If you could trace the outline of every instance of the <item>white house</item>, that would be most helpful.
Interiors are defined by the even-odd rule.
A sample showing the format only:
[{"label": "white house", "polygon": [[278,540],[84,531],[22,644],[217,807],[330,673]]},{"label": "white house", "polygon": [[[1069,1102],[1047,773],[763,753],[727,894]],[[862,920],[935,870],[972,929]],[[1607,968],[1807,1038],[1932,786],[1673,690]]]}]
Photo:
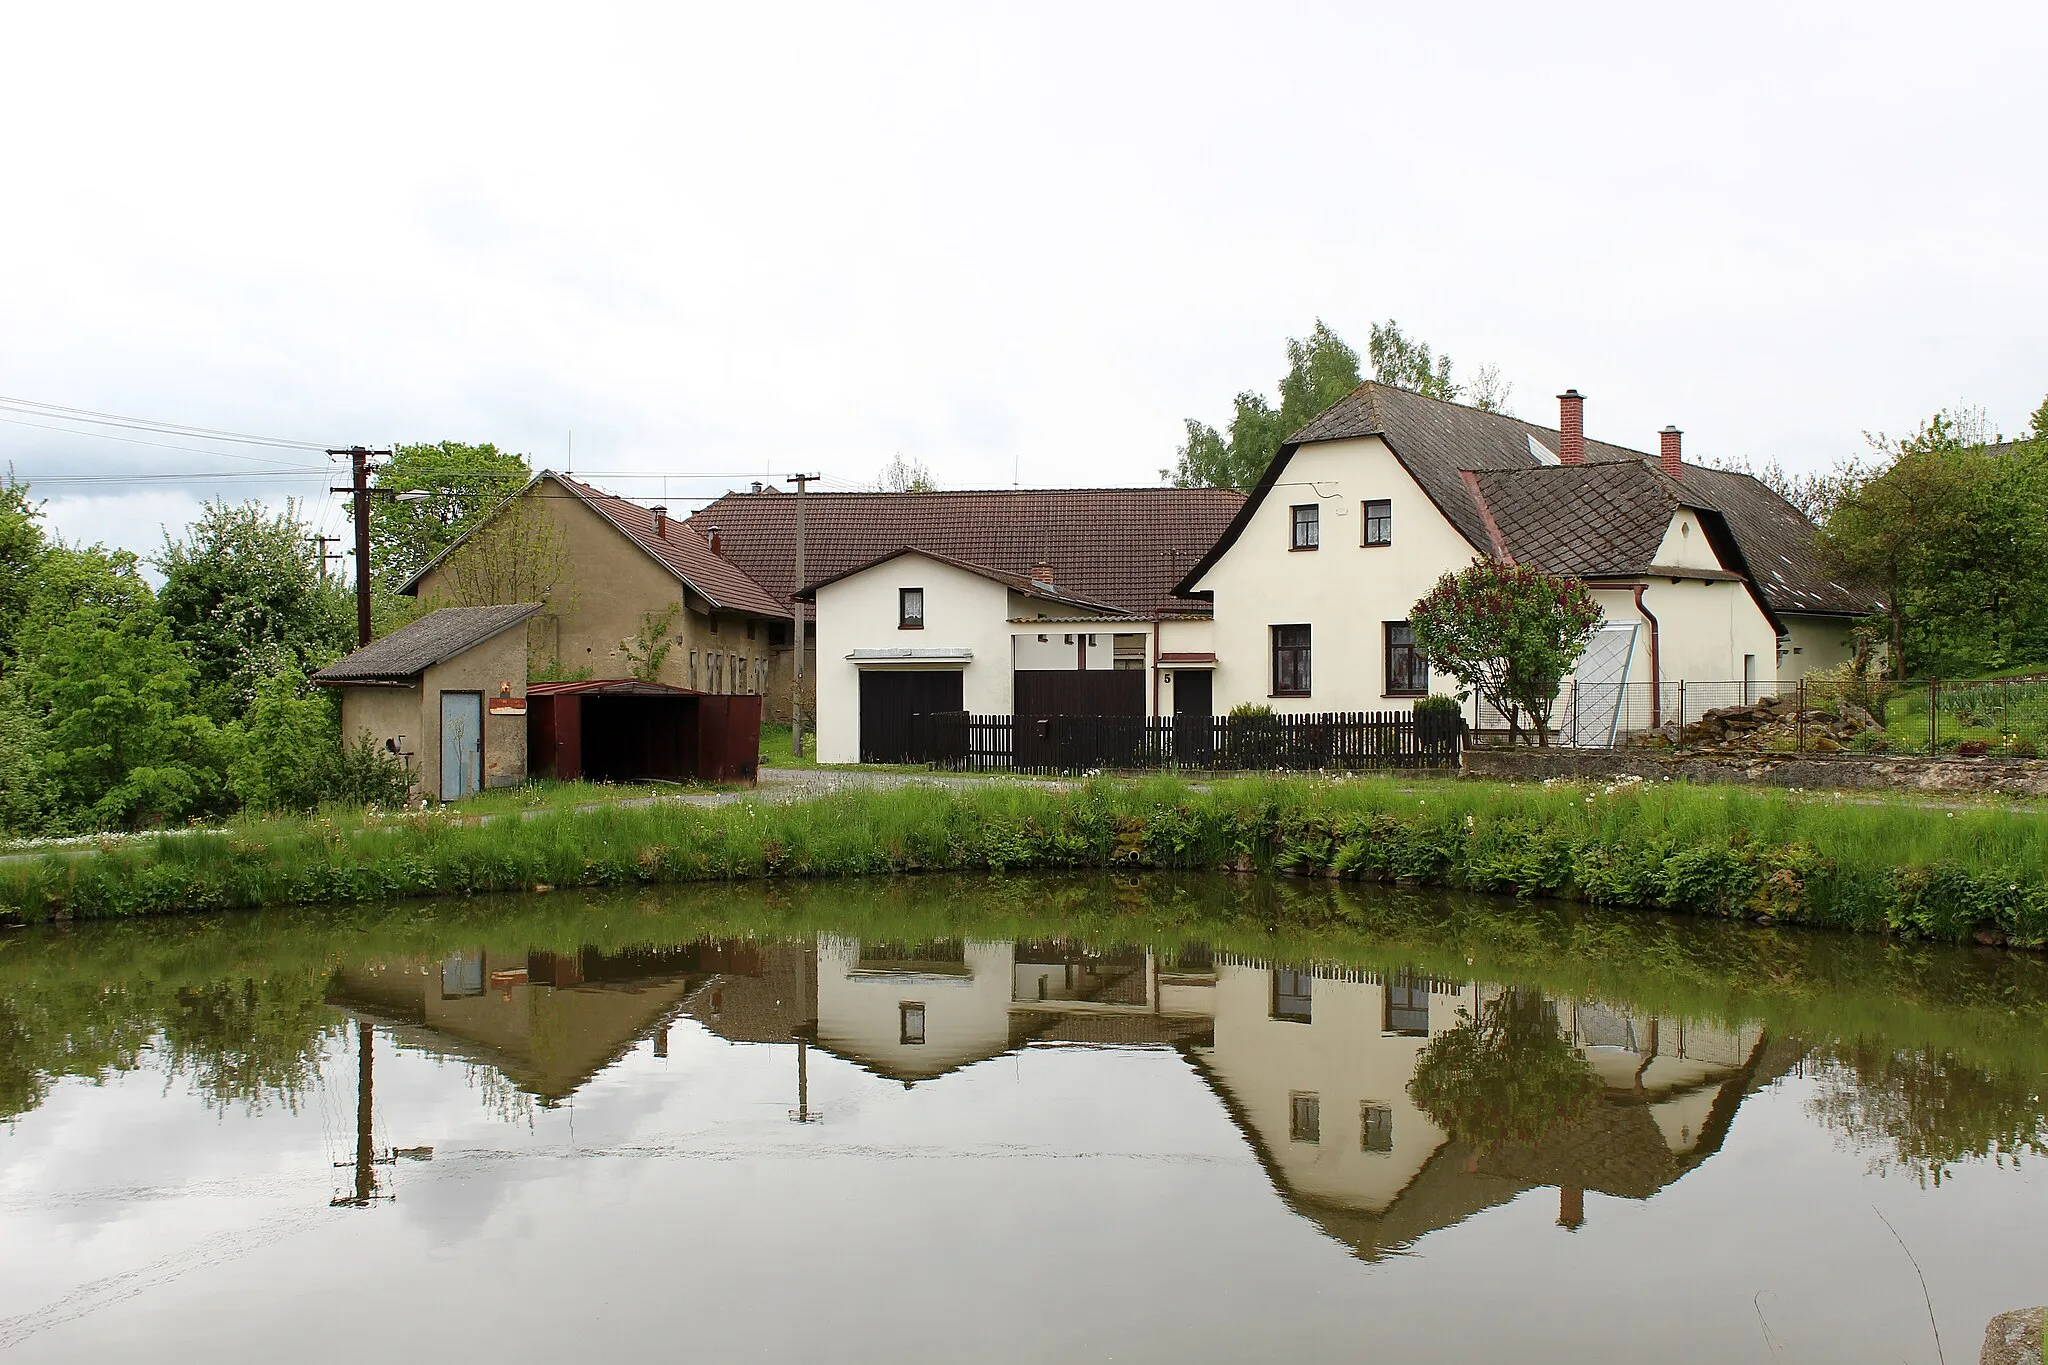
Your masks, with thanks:
[{"label": "white house", "polygon": [[1685,464],[1676,428],[1662,431],[1658,456],[1585,439],[1581,395],[1563,394],[1558,430],[1368,382],[1302,429],[1281,450],[1228,529],[1182,582],[1181,590],[1213,603],[1216,708],[1252,702],[1291,712],[1399,711],[1450,681],[1432,678],[1412,643],[1406,617],[1440,577],[1485,556],[1579,577],[1593,589],[1605,619],[1577,674],[1584,713],[1556,720],[1608,733],[1671,719],[1682,681],[1694,687],[1692,711],[1766,694],[1806,671],[1848,657],[1850,621],[1877,608],[1874,598],[1826,578],[1806,518],[1748,475]]}]

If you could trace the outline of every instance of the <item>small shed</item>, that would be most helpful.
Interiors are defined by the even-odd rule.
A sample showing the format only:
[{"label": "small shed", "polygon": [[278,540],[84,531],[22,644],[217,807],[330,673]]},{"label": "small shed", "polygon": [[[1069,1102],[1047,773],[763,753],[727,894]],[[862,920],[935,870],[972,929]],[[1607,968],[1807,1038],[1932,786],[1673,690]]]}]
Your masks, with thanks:
[{"label": "small shed", "polygon": [[711,694],[632,678],[536,683],[528,686],[528,745],[535,773],[561,780],[754,782],[758,765],[762,696]]},{"label": "small shed", "polygon": [[421,791],[451,801],[486,787],[522,782],[527,770],[526,678],[527,644],[523,623],[541,609],[536,603],[440,609],[316,672],[312,682],[341,689],[343,742],[354,743],[362,733],[406,763]]}]

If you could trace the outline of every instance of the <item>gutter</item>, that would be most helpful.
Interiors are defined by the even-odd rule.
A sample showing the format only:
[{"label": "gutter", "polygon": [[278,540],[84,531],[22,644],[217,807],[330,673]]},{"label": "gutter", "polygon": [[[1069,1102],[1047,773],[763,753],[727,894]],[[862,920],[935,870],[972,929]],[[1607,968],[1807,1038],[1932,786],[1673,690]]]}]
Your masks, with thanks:
[{"label": "gutter", "polygon": [[1661,727],[1661,680],[1659,634],[1659,622],[1645,604],[1644,597],[1648,584],[1644,583],[1624,584],[1633,590],[1634,606],[1649,626],[1649,660],[1652,686],[1650,712],[1652,729]]}]

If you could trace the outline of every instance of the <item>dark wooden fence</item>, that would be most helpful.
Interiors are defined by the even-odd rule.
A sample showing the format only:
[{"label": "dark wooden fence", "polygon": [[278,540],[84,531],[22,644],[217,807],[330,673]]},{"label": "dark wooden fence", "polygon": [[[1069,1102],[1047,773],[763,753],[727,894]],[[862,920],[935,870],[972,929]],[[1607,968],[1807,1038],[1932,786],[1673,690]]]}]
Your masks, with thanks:
[{"label": "dark wooden fence", "polygon": [[980,715],[952,712],[919,714],[911,718],[911,761],[955,771],[1075,772],[1096,769],[1306,770],[1457,767],[1465,724],[1459,717],[1418,721],[1408,713],[1336,713],[1261,717],[1187,716],[1183,717]]}]

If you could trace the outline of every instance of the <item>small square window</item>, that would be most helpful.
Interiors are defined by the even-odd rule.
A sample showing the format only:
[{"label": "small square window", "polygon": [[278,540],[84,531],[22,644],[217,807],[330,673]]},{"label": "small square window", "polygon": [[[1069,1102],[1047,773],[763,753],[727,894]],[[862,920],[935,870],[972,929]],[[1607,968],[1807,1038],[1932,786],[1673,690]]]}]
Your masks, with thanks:
[{"label": "small square window", "polygon": [[1411,971],[1405,970],[1387,979],[1384,995],[1383,1029],[1386,1033],[1411,1037],[1427,1037],[1429,1033],[1429,1015],[1430,987],[1427,978],[1418,977]]},{"label": "small square window", "polygon": [[1316,550],[1319,546],[1319,505],[1294,505],[1292,511],[1291,550]]},{"label": "small square window", "polygon": [[900,1043],[906,1045],[922,1045],[926,1042],[925,1025],[925,1007],[923,1003],[907,1002],[899,1004]]},{"label": "small square window", "polygon": [[1292,1141],[1311,1144],[1320,1143],[1320,1100],[1318,1094],[1297,1093],[1290,1094],[1290,1137]]},{"label": "small square window", "polygon": [[1393,1113],[1390,1107],[1365,1102],[1362,1107],[1361,1138],[1361,1150],[1366,1152],[1391,1153],[1393,1149]]},{"label": "small square window", "polygon": [[1391,531],[1392,521],[1390,500],[1365,500],[1363,506],[1364,546],[1381,546],[1390,545],[1392,541]]},{"label": "small square window", "polygon": [[924,625],[924,601],[922,588],[904,588],[899,590],[899,629],[921,629]]}]

